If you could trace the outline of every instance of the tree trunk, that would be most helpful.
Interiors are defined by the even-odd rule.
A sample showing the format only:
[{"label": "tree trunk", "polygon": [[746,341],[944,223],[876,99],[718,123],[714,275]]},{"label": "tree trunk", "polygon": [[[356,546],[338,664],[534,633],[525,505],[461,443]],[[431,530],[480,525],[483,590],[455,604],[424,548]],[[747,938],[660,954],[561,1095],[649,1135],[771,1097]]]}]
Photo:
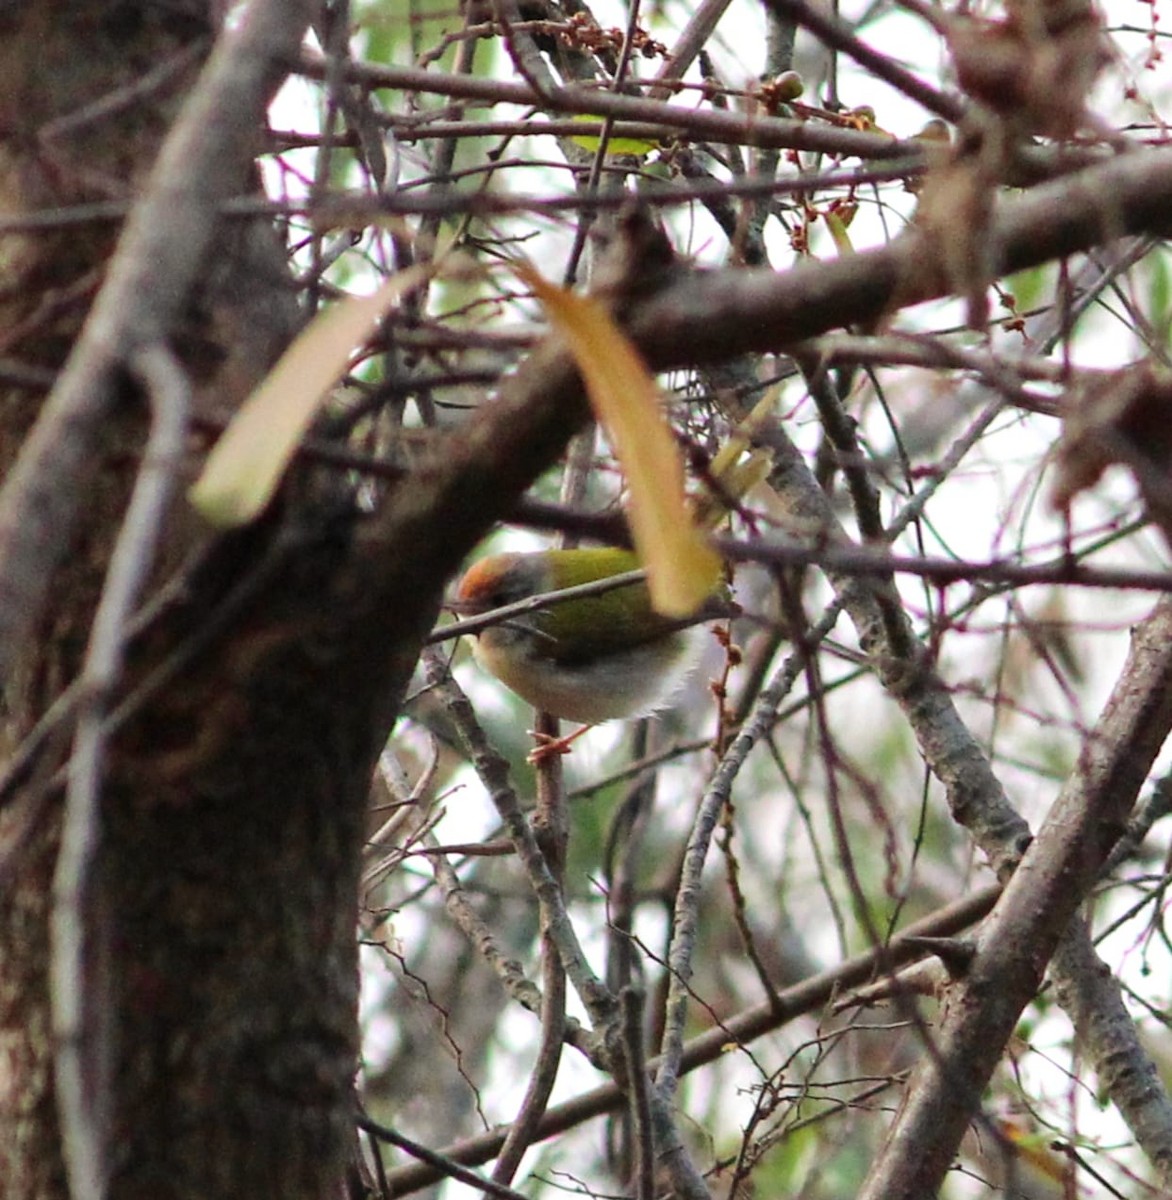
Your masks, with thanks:
[{"label": "tree trunk", "polygon": [[[86,1116],[100,1130],[111,1197],[320,1196],[336,1193],[352,1126],[350,1099],[356,1052],[355,871],[376,725],[369,718],[371,689],[336,683],[337,656],[314,639],[314,627],[330,618],[329,539],[316,538],[267,574],[218,626],[223,603],[267,561],[280,518],[217,547],[175,505],[155,579],[185,577],[186,584],[131,647],[122,699],[169,662],[171,673],[132,705],[108,755],[96,873],[86,903]],[[6,132],[0,176],[0,210],[32,216],[83,204],[133,201],[214,39],[206,6],[98,2],[17,6],[0,36],[0,120]],[[4,799],[0,947],[0,1127],[0,1194],[29,1200],[65,1196],[66,1174],[55,1087],[50,992],[52,880],[60,831],[69,725],[63,723]],[[139,390],[123,379],[87,476],[70,482],[87,497],[69,545],[61,547],[44,617],[6,681],[5,746],[17,747],[81,668],[93,616],[146,433],[146,408]],[[74,343],[120,228],[107,218],[29,228],[3,240],[6,286],[0,301],[0,336],[6,361],[0,465],[7,474],[50,381]],[[297,322],[282,249],[264,225],[222,224],[202,280],[170,339],[194,388],[194,416],[229,413],[266,370]]]},{"label": "tree trunk", "polygon": [[[450,576],[469,549],[562,449],[586,410],[573,364],[553,347],[505,387],[493,410],[385,490],[377,513],[358,511],[330,468],[297,463],[268,513],[244,531],[213,537],[181,502],[170,505],[145,602],[114,637],[124,652],[110,693],[77,688],[94,658],[94,613],[112,584],[111,554],[130,530],[126,499],[151,464],[143,449],[158,388],[140,386],[145,350],[177,367],[191,391],[191,436],[179,482],[191,480],[207,440],[270,367],[299,321],[282,247],[264,220],[212,220],[219,199],[255,193],[254,155],[268,100],[296,51],[302,29],[288,0],[254,0],[196,79],[213,37],[204,11],[135,3],[36,4],[7,19],[0,43],[1,210],[31,220],[3,242],[8,270],[0,317],[4,487],[0,493],[0,662],[5,663],[4,768],[0,775],[0,1124],[0,1195],[35,1200],[88,1196],[174,1198],[339,1196],[354,1146],[352,1090],[357,1058],[357,886],[370,775]],[[96,829],[72,874],[62,869],[78,810],[68,777],[80,762],[73,731],[93,709],[106,716]],[[63,929],[81,945],[72,974]],[[117,217],[137,203],[119,242]],[[81,1011],[77,1024],[61,1019],[71,1002]],[[78,389],[78,360],[94,370]],[[125,282],[148,279],[149,296]]]}]

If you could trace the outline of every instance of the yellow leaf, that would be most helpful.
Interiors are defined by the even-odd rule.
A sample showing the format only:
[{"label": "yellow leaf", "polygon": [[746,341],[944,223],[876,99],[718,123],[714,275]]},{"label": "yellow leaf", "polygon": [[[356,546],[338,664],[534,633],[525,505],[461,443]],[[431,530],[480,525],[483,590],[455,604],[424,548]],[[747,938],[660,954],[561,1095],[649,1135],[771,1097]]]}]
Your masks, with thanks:
[{"label": "yellow leaf", "polygon": [[349,298],[323,311],[299,335],[235,415],[209,454],[201,475],[188,492],[189,501],[211,523],[224,529],[244,525],[260,514],[271,499],[288,464],[321,405],[346,370],[355,347],[364,342],[391,305],[434,273],[435,264],[413,266],[392,276],[370,296]]},{"label": "yellow leaf", "polygon": [[647,572],[652,605],[662,615],[687,618],[697,612],[719,582],[722,563],[693,522],[685,500],[683,463],[660,408],[659,390],[637,351],[597,300],[572,293],[548,283],[528,265],[516,264],[514,268],[540,299],[553,324],[566,339],[583,376],[592,405],[608,433],[627,479],[630,497],[630,519],[635,548]]}]

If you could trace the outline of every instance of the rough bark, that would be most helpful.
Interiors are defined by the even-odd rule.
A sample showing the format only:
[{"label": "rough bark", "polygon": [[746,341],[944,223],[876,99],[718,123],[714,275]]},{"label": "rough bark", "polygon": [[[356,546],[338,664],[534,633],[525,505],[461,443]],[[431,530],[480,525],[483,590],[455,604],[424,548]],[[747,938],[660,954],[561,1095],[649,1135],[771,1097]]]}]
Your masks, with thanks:
[{"label": "rough bark", "polygon": [[[275,651],[285,613],[266,611],[262,587],[246,620],[201,652],[134,713],[116,740],[102,802],[103,831],[96,884],[87,904],[94,1032],[108,1111],[92,1113],[106,1139],[112,1196],[321,1196],[337,1178],[350,1131],[348,1099],[355,1058],[354,869],[372,730],[353,737],[334,720],[322,662]],[[214,39],[206,6],[107,3],[34,4],[6,18],[0,45],[0,113],[7,137],[0,166],[0,209],[46,217],[69,206],[135,199]],[[0,1193],[21,1198],[63,1196],[66,1184],[54,1083],[48,971],[53,951],[48,932],[67,731],[64,725],[0,812],[5,868],[0,901],[0,1032],[6,1049],[0,1094]],[[142,397],[119,370],[97,450],[65,486],[84,490],[84,504],[51,582],[47,609],[5,680],[5,744],[15,746],[77,674],[146,427]],[[197,288],[182,294],[165,332],[194,387],[195,414],[230,411],[263,373],[297,320],[280,246],[263,225],[220,226]],[[77,337],[120,229],[109,218],[74,224],[62,222],[9,235],[2,244],[6,282],[0,305],[5,355],[30,375],[58,370]],[[263,550],[272,525],[213,554],[179,605],[165,612],[133,649],[126,691],[174,656]],[[40,389],[14,386],[4,390],[0,434],[5,475],[39,411]],[[205,535],[176,507],[157,576],[168,577]],[[250,191],[249,173],[240,171],[236,190]],[[298,594],[287,573],[271,581]]]},{"label": "rough bark", "polygon": [[[95,868],[84,906],[84,1095],[64,1098],[100,1144],[97,1159],[63,1153],[51,1004],[53,885],[72,723],[37,724],[77,677],[146,430],[146,406],[129,376],[131,351],[140,335],[106,293],[98,361],[106,391],[96,443],[60,481],[68,491],[45,561],[59,561],[29,638],[20,640],[5,680],[5,756],[26,751],[30,732],[50,730],[8,785],[0,813],[0,1034],[7,1054],[0,1092],[0,1194],[27,1200],[96,1193],[92,1167],[107,1169],[109,1197],[336,1196],[353,1138],[352,1083],[357,1060],[357,877],[371,764],[397,708],[447,577],[496,515],[553,459],[584,412],[572,366],[555,350],[536,360],[543,405],[520,386],[498,406],[499,426],[477,426],[413,472],[409,486],[391,487],[378,519],[361,519],[334,490],[329,471],[294,470],[284,496],[262,520],[241,533],[213,539],[177,504],[168,523],[152,596],[153,614],[128,644],[123,675],[107,709],[119,715],[108,746]],[[185,90],[212,38],[204,20],[167,7],[98,4],[30,7],[4,29],[2,118],[24,134],[10,139],[1,173],[3,210],[36,219],[5,248],[10,277],[1,326],[14,382],[3,398],[4,497],[21,471],[46,387],[70,350],[95,334],[82,324],[120,229],[106,220],[47,234],[32,225],[63,207],[115,196],[130,203],[159,182],[151,173],[183,89],[142,88],[144,76],[176,53],[186,55]],[[220,223],[198,279],[183,280],[193,256],[182,248],[147,321],[179,357],[193,388],[195,417],[230,413],[265,371],[298,319],[280,247],[265,225]],[[166,253],[191,230],[167,227],[167,207],[133,215],[126,228]],[[101,128],[47,159],[44,124],[83,111]],[[268,15],[279,26],[283,6],[254,4]],[[254,142],[264,109],[241,135]],[[75,421],[67,435],[93,437]]]}]

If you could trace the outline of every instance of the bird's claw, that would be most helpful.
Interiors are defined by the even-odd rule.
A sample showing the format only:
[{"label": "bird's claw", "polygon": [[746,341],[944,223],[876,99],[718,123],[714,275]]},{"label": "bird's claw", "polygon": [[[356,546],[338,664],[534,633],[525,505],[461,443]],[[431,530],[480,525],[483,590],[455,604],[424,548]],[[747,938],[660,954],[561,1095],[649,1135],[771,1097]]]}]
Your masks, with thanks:
[{"label": "bird's claw", "polygon": [[555,736],[531,730],[529,732],[536,742],[534,749],[527,755],[526,762],[533,766],[538,766],[552,758],[569,754],[572,747],[572,743],[593,726],[587,723],[568,735]]}]

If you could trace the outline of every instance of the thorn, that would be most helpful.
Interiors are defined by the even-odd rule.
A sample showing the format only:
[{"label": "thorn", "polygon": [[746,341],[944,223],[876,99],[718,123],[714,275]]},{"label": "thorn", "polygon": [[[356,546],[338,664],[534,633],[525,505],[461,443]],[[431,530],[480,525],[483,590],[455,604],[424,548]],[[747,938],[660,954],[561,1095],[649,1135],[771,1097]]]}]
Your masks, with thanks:
[{"label": "thorn", "polygon": [[924,951],[935,956],[943,963],[951,978],[958,979],[966,975],[970,964],[976,952],[975,942],[970,939],[962,938],[917,936],[913,935],[903,939],[907,945]]}]

